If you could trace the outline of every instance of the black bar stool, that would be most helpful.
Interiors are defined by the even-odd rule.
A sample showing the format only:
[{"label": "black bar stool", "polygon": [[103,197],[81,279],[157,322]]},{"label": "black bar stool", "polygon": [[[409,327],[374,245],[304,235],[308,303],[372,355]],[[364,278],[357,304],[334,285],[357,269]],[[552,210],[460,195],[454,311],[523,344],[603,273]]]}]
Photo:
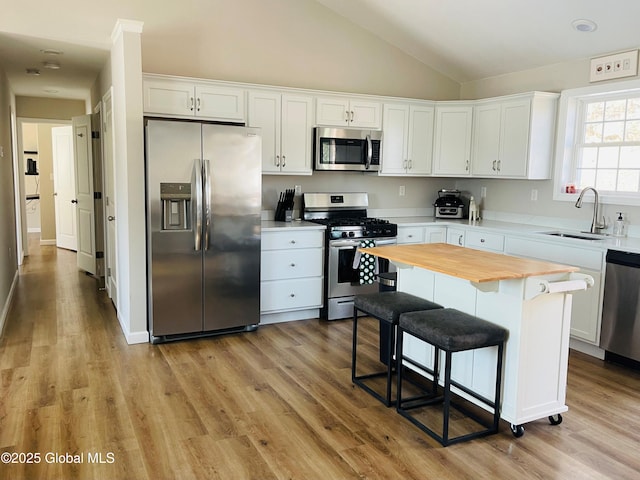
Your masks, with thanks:
[{"label": "black bar stool", "polygon": [[[504,344],[508,330],[494,324],[454,309],[444,309],[403,313],[399,318],[396,357],[398,374],[397,379],[397,411],[415,425],[445,446],[498,432],[500,416],[500,403]],[[495,391],[495,398],[490,400],[451,379],[452,353],[482,348],[497,346],[497,357]],[[433,375],[432,392],[425,396],[409,398],[403,398],[402,390],[403,376],[401,366],[403,362],[412,364]],[[403,332],[434,346],[434,366],[432,370],[406,357],[403,351]],[[485,428],[484,429],[449,439],[450,407],[454,407]],[[416,418],[409,411],[437,403],[443,403],[443,413],[442,436]],[[451,386],[454,386],[487,406],[493,411],[492,422],[487,420],[460,405],[452,399]],[[444,372],[444,383],[442,394],[438,394],[439,378],[440,374],[439,359],[441,350],[445,353]]]},{"label": "black bar stool", "polygon": [[[357,295],[354,299],[353,334],[352,359],[352,382],[362,388],[387,406],[390,406],[396,402],[392,398],[391,390],[392,386],[392,373],[395,367],[395,362],[390,358],[387,363],[387,370],[357,376],[357,355],[358,315],[359,311],[378,320],[381,326],[386,325],[390,327],[390,334],[387,341],[387,352],[395,352],[395,331],[401,314],[420,310],[439,309],[443,307],[430,301],[402,292],[388,291],[383,292]],[[386,392],[383,396],[365,383],[365,380],[387,375]]]}]

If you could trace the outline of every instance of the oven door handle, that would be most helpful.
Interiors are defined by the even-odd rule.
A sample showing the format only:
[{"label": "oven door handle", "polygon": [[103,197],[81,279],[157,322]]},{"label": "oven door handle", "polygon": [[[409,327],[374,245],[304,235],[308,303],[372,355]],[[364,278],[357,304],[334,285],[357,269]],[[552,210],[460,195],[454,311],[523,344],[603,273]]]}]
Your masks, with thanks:
[{"label": "oven door handle", "polygon": [[[338,240],[330,242],[330,247],[334,247],[338,248],[343,247],[359,247],[361,242],[360,240]],[[397,240],[394,238],[391,239],[377,240],[374,239],[376,246],[391,245],[396,244]]]}]

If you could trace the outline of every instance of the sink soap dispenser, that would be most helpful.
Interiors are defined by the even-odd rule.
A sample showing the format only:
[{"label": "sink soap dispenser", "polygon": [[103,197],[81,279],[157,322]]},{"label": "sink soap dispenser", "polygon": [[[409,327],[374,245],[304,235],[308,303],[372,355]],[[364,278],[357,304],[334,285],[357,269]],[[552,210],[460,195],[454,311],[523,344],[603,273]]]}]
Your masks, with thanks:
[{"label": "sink soap dispenser", "polygon": [[615,222],[613,231],[613,235],[619,237],[623,237],[625,234],[625,221],[624,221],[622,212],[615,212],[619,215],[618,216]]}]

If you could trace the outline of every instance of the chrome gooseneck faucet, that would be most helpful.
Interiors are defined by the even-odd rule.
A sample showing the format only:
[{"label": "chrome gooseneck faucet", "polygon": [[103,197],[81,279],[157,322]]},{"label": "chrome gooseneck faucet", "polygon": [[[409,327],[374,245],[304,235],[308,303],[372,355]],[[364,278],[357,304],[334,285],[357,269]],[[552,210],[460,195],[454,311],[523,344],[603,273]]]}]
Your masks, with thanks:
[{"label": "chrome gooseneck faucet", "polygon": [[575,208],[581,208],[584,195],[589,190],[593,191],[595,196],[594,205],[593,217],[591,226],[590,231],[592,233],[598,233],[598,230],[606,229],[606,225],[604,215],[602,218],[602,224],[597,222],[598,217],[599,195],[596,189],[592,187],[584,187],[581,192],[578,199],[575,204]]}]

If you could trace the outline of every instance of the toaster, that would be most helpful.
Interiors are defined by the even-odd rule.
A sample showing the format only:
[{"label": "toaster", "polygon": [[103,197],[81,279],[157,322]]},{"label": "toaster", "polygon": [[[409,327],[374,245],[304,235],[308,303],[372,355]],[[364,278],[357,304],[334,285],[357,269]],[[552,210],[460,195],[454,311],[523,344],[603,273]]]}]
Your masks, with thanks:
[{"label": "toaster", "polygon": [[435,215],[436,218],[453,218],[457,219],[464,218],[464,204],[460,196],[461,192],[458,190],[453,190],[443,189],[438,191],[438,197],[434,203]]}]

